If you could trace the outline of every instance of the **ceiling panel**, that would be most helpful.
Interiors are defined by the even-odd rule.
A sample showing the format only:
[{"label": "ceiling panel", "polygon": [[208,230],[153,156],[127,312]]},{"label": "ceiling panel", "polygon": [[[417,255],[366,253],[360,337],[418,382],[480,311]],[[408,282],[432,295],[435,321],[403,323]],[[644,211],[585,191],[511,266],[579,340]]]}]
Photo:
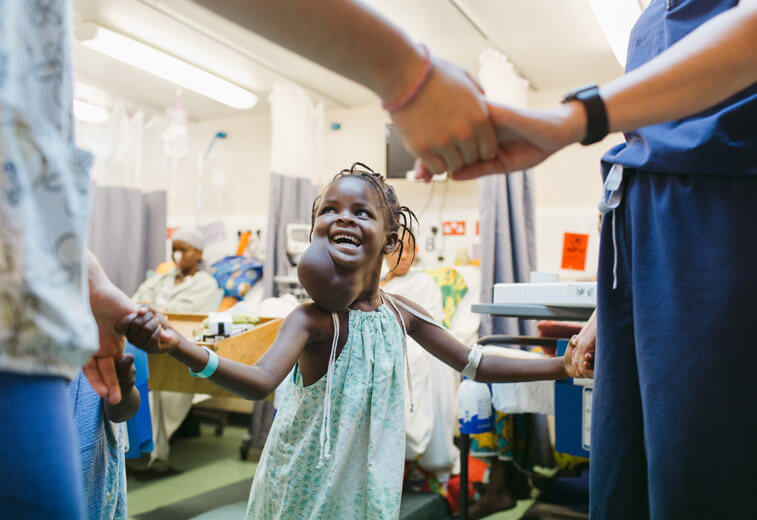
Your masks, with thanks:
[{"label": "ceiling panel", "polygon": [[496,45],[538,89],[565,88],[591,82],[603,82],[621,75],[622,69],[615,58],[589,5],[586,0],[459,0]]},{"label": "ceiling panel", "polygon": [[[619,75],[621,71],[586,0],[366,0],[367,4],[394,22],[416,40],[425,42],[435,53],[476,73],[480,54],[486,47],[495,47],[506,54],[526,79],[537,89],[565,88],[592,81],[602,82]],[[93,21],[156,47],[216,74],[256,93],[261,101],[251,112],[267,111],[266,97],[275,79],[284,78],[297,82],[330,107],[359,106],[378,102],[370,91],[231,22],[236,0],[75,0],[76,17],[81,21]],[[100,55],[77,44],[77,72],[80,78],[114,93],[160,110],[172,101],[176,88],[170,83]],[[192,92],[185,92],[185,103],[192,119],[205,119],[232,115],[240,112]]]}]

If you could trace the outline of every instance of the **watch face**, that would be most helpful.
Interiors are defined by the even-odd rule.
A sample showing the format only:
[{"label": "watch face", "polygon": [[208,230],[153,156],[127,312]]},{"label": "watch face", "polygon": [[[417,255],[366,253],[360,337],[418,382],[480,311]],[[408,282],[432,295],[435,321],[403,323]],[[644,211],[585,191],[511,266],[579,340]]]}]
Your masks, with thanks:
[{"label": "watch face", "polygon": [[584,94],[589,94],[589,98],[597,89],[598,91],[598,86],[595,84],[590,84],[575,89],[571,91],[564,96],[562,100],[563,103],[569,101],[579,99],[585,99],[587,96]]},{"label": "watch face", "polygon": [[587,99],[596,96],[598,93],[598,87],[594,85],[586,88],[576,93],[576,98],[580,100]]}]

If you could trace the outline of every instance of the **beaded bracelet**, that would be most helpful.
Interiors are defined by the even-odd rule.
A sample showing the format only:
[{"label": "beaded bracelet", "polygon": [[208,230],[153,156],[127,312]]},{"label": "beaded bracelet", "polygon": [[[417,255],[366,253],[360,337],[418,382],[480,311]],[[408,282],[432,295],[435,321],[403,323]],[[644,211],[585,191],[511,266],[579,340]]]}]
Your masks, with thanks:
[{"label": "beaded bracelet", "polygon": [[425,61],[423,71],[410,90],[398,100],[392,103],[386,102],[382,102],[382,107],[391,114],[400,110],[410,103],[419,92],[427,81],[429,79],[432,69],[431,55],[428,49],[425,45],[421,44],[421,48],[425,55]]}]

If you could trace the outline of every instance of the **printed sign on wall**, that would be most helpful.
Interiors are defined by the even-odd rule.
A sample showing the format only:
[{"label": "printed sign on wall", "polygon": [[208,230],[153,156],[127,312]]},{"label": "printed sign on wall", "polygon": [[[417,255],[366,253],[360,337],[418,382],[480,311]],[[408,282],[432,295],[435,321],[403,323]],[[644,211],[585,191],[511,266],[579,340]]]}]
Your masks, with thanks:
[{"label": "printed sign on wall", "polygon": [[461,235],[465,235],[466,231],[466,225],[465,221],[443,221],[443,233],[445,236],[454,235],[460,236]]},{"label": "printed sign on wall", "polygon": [[587,254],[589,235],[581,233],[569,233],[565,232],[564,237],[561,268],[581,271],[585,270]]}]

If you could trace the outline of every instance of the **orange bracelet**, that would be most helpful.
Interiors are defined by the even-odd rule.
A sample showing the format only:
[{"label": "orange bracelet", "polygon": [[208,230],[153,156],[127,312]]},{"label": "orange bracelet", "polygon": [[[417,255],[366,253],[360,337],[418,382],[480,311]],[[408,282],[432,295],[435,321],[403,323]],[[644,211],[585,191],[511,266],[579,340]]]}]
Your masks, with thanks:
[{"label": "orange bracelet", "polygon": [[390,113],[396,112],[400,110],[410,103],[419,92],[427,81],[430,76],[432,69],[431,55],[428,49],[425,45],[421,44],[421,48],[425,54],[425,62],[423,71],[416,82],[408,92],[398,100],[392,103],[382,102],[382,107]]}]

